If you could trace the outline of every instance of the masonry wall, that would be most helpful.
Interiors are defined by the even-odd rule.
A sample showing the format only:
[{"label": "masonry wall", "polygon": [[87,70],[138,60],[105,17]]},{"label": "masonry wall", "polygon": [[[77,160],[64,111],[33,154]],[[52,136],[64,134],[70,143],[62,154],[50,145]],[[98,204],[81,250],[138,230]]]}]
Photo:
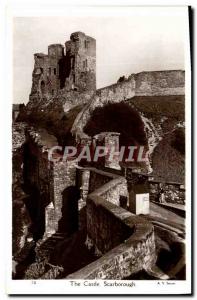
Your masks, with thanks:
[{"label": "masonry wall", "polygon": [[185,93],[185,72],[181,70],[172,70],[168,71],[164,71],[142,72],[134,75],[135,81],[135,90],[136,96],[154,96],[158,95],[162,96],[167,95],[184,95]]},{"label": "masonry wall", "polygon": [[60,88],[59,71],[59,63],[62,58],[64,55],[64,50],[62,45],[60,44],[53,44],[48,47],[48,54],[38,53],[34,54],[34,69],[32,75],[32,87],[30,96],[30,100],[32,99],[36,100],[38,96],[38,98],[48,97],[50,95],[55,95],[59,89]]},{"label": "masonry wall", "polygon": [[23,123],[15,123],[14,121],[12,128],[12,208],[13,212],[12,217],[12,255],[15,260],[17,256],[25,245],[28,234],[28,229],[31,224],[30,217],[25,204],[25,201],[28,195],[24,192],[22,188],[23,184],[23,155],[25,139],[25,133],[26,125]]},{"label": "masonry wall", "polygon": [[126,179],[115,174],[96,169],[92,169],[90,174],[89,193],[91,193],[95,190],[97,190],[99,194],[99,195],[104,194],[106,200],[113,203],[118,206],[120,205],[120,196],[124,196],[124,197],[128,198],[127,182]]},{"label": "masonry wall", "polygon": [[26,150],[27,156],[25,160],[25,172],[26,184],[30,190],[35,189],[39,192],[39,204],[37,204],[37,209],[43,213],[39,216],[45,221],[45,237],[52,234],[59,230],[59,222],[62,217],[62,209],[63,197],[62,193],[69,187],[74,187],[76,183],[76,170],[75,161],[65,161],[67,162],[59,161],[53,162],[48,160],[48,150],[53,146],[58,144],[56,138],[50,135],[44,130],[37,130],[32,127],[27,132]]},{"label": "masonry wall", "polygon": [[93,191],[110,181],[110,180],[114,178],[112,174],[108,174],[104,172],[97,170],[96,172],[92,171],[90,173],[90,178],[89,189],[89,193],[93,192]]},{"label": "masonry wall", "polygon": [[[99,188],[88,196],[87,203],[87,228],[89,244],[89,247],[91,242],[97,254],[104,254],[101,258],[82,269],[68,276],[67,279],[123,279],[143,269],[149,270],[154,264],[156,260],[155,248],[154,231],[153,227],[150,223],[139,217],[134,216],[129,212],[108,201],[107,194],[108,196],[107,190],[109,187],[108,183],[102,186],[103,190],[102,192]],[[113,186],[113,181],[117,179],[112,179],[111,183]]]},{"label": "masonry wall", "polygon": [[66,279],[113,279],[111,280],[120,279],[125,279],[131,275],[140,271],[144,269],[148,270],[154,264],[156,259],[155,254],[155,248],[154,237],[149,231],[143,238],[142,236],[136,237],[135,242],[130,239],[125,242],[107,253],[93,263],[90,264],[86,267],[66,277]]},{"label": "masonry wall", "polygon": [[76,182],[76,169],[75,162],[73,161],[68,161],[66,162],[60,162],[54,163],[53,168],[53,199],[55,214],[55,222],[54,227],[57,232],[58,228],[58,225],[60,220],[62,216],[62,202],[63,198],[62,194],[65,189],[71,186],[75,186]]},{"label": "masonry wall", "polygon": [[53,136],[48,134],[46,130],[38,130],[32,127],[27,129],[26,136],[26,140],[24,154],[24,166],[25,170],[24,174],[26,183],[28,186],[32,186],[36,187],[39,191],[41,196],[43,196],[43,201],[47,203],[49,201],[51,173],[50,172],[51,165],[48,159],[48,149],[53,146],[57,144],[57,139]]},{"label": "masonry wall", "polygon": [[[102,202],[99,202],[100,199],[96,199],[99,201],[92,201],[89,197],[87,200],[87,226],[88,238],[92,241],[94,248],[95,246],[96,253],[101,255],[104,254],[118,245],[123,241],[127,239],[132,233],[133,229],[128,227],[127,225],[122,222],[110,211],[111,207],[110,202],[106,202],[105,205],[102,205]],[[116,211],[118,212],[119,207]],[[125,211],[125,215],[127,214]]]},{"label": "masonry wall", "polygon": [[13,123],[12,130],[12,159],[13,163],[12,167],[13,173],[13,184],[17,182],[17,181],[21,183],[23,182],[23,178],[22,180],[23,174],[23,148],[25,141],[25,130],[26,126],[25,123]]}]

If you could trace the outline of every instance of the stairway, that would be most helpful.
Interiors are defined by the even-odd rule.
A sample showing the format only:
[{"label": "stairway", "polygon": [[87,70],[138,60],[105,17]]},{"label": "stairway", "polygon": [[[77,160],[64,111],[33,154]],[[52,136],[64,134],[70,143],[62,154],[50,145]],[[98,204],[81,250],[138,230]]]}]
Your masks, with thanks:
[{"label": "stairway", "polygon": [[68,235],[66,233],[62,233],[58,232],[54,234],[46,239],[38,241],[35,250],[37,258],[38,261],[43,260],[49,260],[51,255],[55,250],[55,249],[58,245],[60,243],[68,239]]},{"label": "stairway", "polygon": [[58,232],[47,238],[45,237],[36,243],[35,252],[36,255],[35,260],[31,265],[29,265],[25,272],[25,276],[24,279],[41,279],[39,278],[48,279],[54,279],[61,274],[64,270],[61,265],[55,264],[50,264],[52,255],[56,256],[57,250],[60,244],[64,243],[68,245],[71,238],[72,237],[69,238],[67,234]]}]

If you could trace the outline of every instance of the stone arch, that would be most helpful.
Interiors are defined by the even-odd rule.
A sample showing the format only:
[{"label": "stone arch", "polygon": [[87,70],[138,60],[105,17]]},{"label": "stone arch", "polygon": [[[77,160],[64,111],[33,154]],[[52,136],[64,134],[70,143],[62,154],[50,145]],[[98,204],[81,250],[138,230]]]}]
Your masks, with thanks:
[{"label": "stone arch", "polygon": [[[125,149],[121,161],[124,165],[126,163],[133,167],[143,169],[145,172],[149,166],[149,162],[142,161],[141,159],[146,157],[149,150],[148,139],[147,134],[145,129],[145,125],[140,113],[133,107],[127,103],[123,101],[116,103],[108,103],[104,106],[96,107],[92,112],[83,129],[86,135],[92,138],[104,132],[112,133],[115,132],[119,134],[119,149]],[[129,149],[134,149],[129,162],[127,161],[130,156],[130,152],[133,151]]]},{"label": "stone arch", "polygon": [[96,107],[92,112],[91,116],[87,121],[84,127],[84,133],[92,137],[102,132],[116,132],[120,133],[120,145],[147,145],[148,143],[143,121],[138,111],[123,101],[118,103],[108,103],[104,106],[100,107]]}]

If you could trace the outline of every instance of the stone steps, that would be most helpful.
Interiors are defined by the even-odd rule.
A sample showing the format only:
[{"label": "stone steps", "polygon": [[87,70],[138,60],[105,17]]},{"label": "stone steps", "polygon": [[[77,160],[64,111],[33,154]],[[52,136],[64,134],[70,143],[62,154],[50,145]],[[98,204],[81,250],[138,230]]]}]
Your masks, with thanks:
[{"label": "stone steps", "polygon": [[67,234],[61,233],[58,232],[44,240],[41,240],[41,241],[37,243],[36,250],[37,256],[40,258],[42,258],[46,256],[50,256],[50,255],[55,249],[58,244],[63,241],[67,239],[68,238]]}]

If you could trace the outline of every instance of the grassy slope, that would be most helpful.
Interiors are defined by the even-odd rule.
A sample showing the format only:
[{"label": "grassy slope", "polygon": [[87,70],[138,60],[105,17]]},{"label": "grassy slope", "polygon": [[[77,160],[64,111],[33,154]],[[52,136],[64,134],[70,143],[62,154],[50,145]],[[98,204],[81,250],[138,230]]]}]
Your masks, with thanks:
[{"label": "grassy slope", "polygon": [[156,96],[152,97],[150,96],[144,97],[138,96],[140,97],[133,97],[132,99],[128,100],[129,103],[134,105],[140,111],[145,113],[147,117],[151,118],[158,119],[162,116],[165,116],[169,118],[173,118],[177,120],[183,120],[184,118],[184,96]]},{"label": "grassy slope", "polygon": [[153,172],[157,178],[159,178],[168,181],[180,182],[184,182],[185,170],[185,159],[184,155],[174,148],[171,144],[174,139],[174,134],[170,134],[164,137],[164,138],[155,149],[153,156]]},{"label": "grassy slope", "polygon": [[146,117],[152,119],[153,123],[160,124],[162,117],[166,117],[167,118],[161,125],[163,132],[165,136],[164,137],[155,149],[153,155],[152,159],[155,178],[159,178],[167,181],[171,181],[184,182],[185,166],[184,162],[185,158],[183,154],[182,154],[177,150],[172,145],[175,138],[175,132],[169,133],[174,127],[177,124],[184,121],[184,117],[185,111],[184,109],[185,105],[183,96],[170,96],[166,97],[135,97],[129,100],[129,104],[133,106],[140,111],[143,112]]}]

